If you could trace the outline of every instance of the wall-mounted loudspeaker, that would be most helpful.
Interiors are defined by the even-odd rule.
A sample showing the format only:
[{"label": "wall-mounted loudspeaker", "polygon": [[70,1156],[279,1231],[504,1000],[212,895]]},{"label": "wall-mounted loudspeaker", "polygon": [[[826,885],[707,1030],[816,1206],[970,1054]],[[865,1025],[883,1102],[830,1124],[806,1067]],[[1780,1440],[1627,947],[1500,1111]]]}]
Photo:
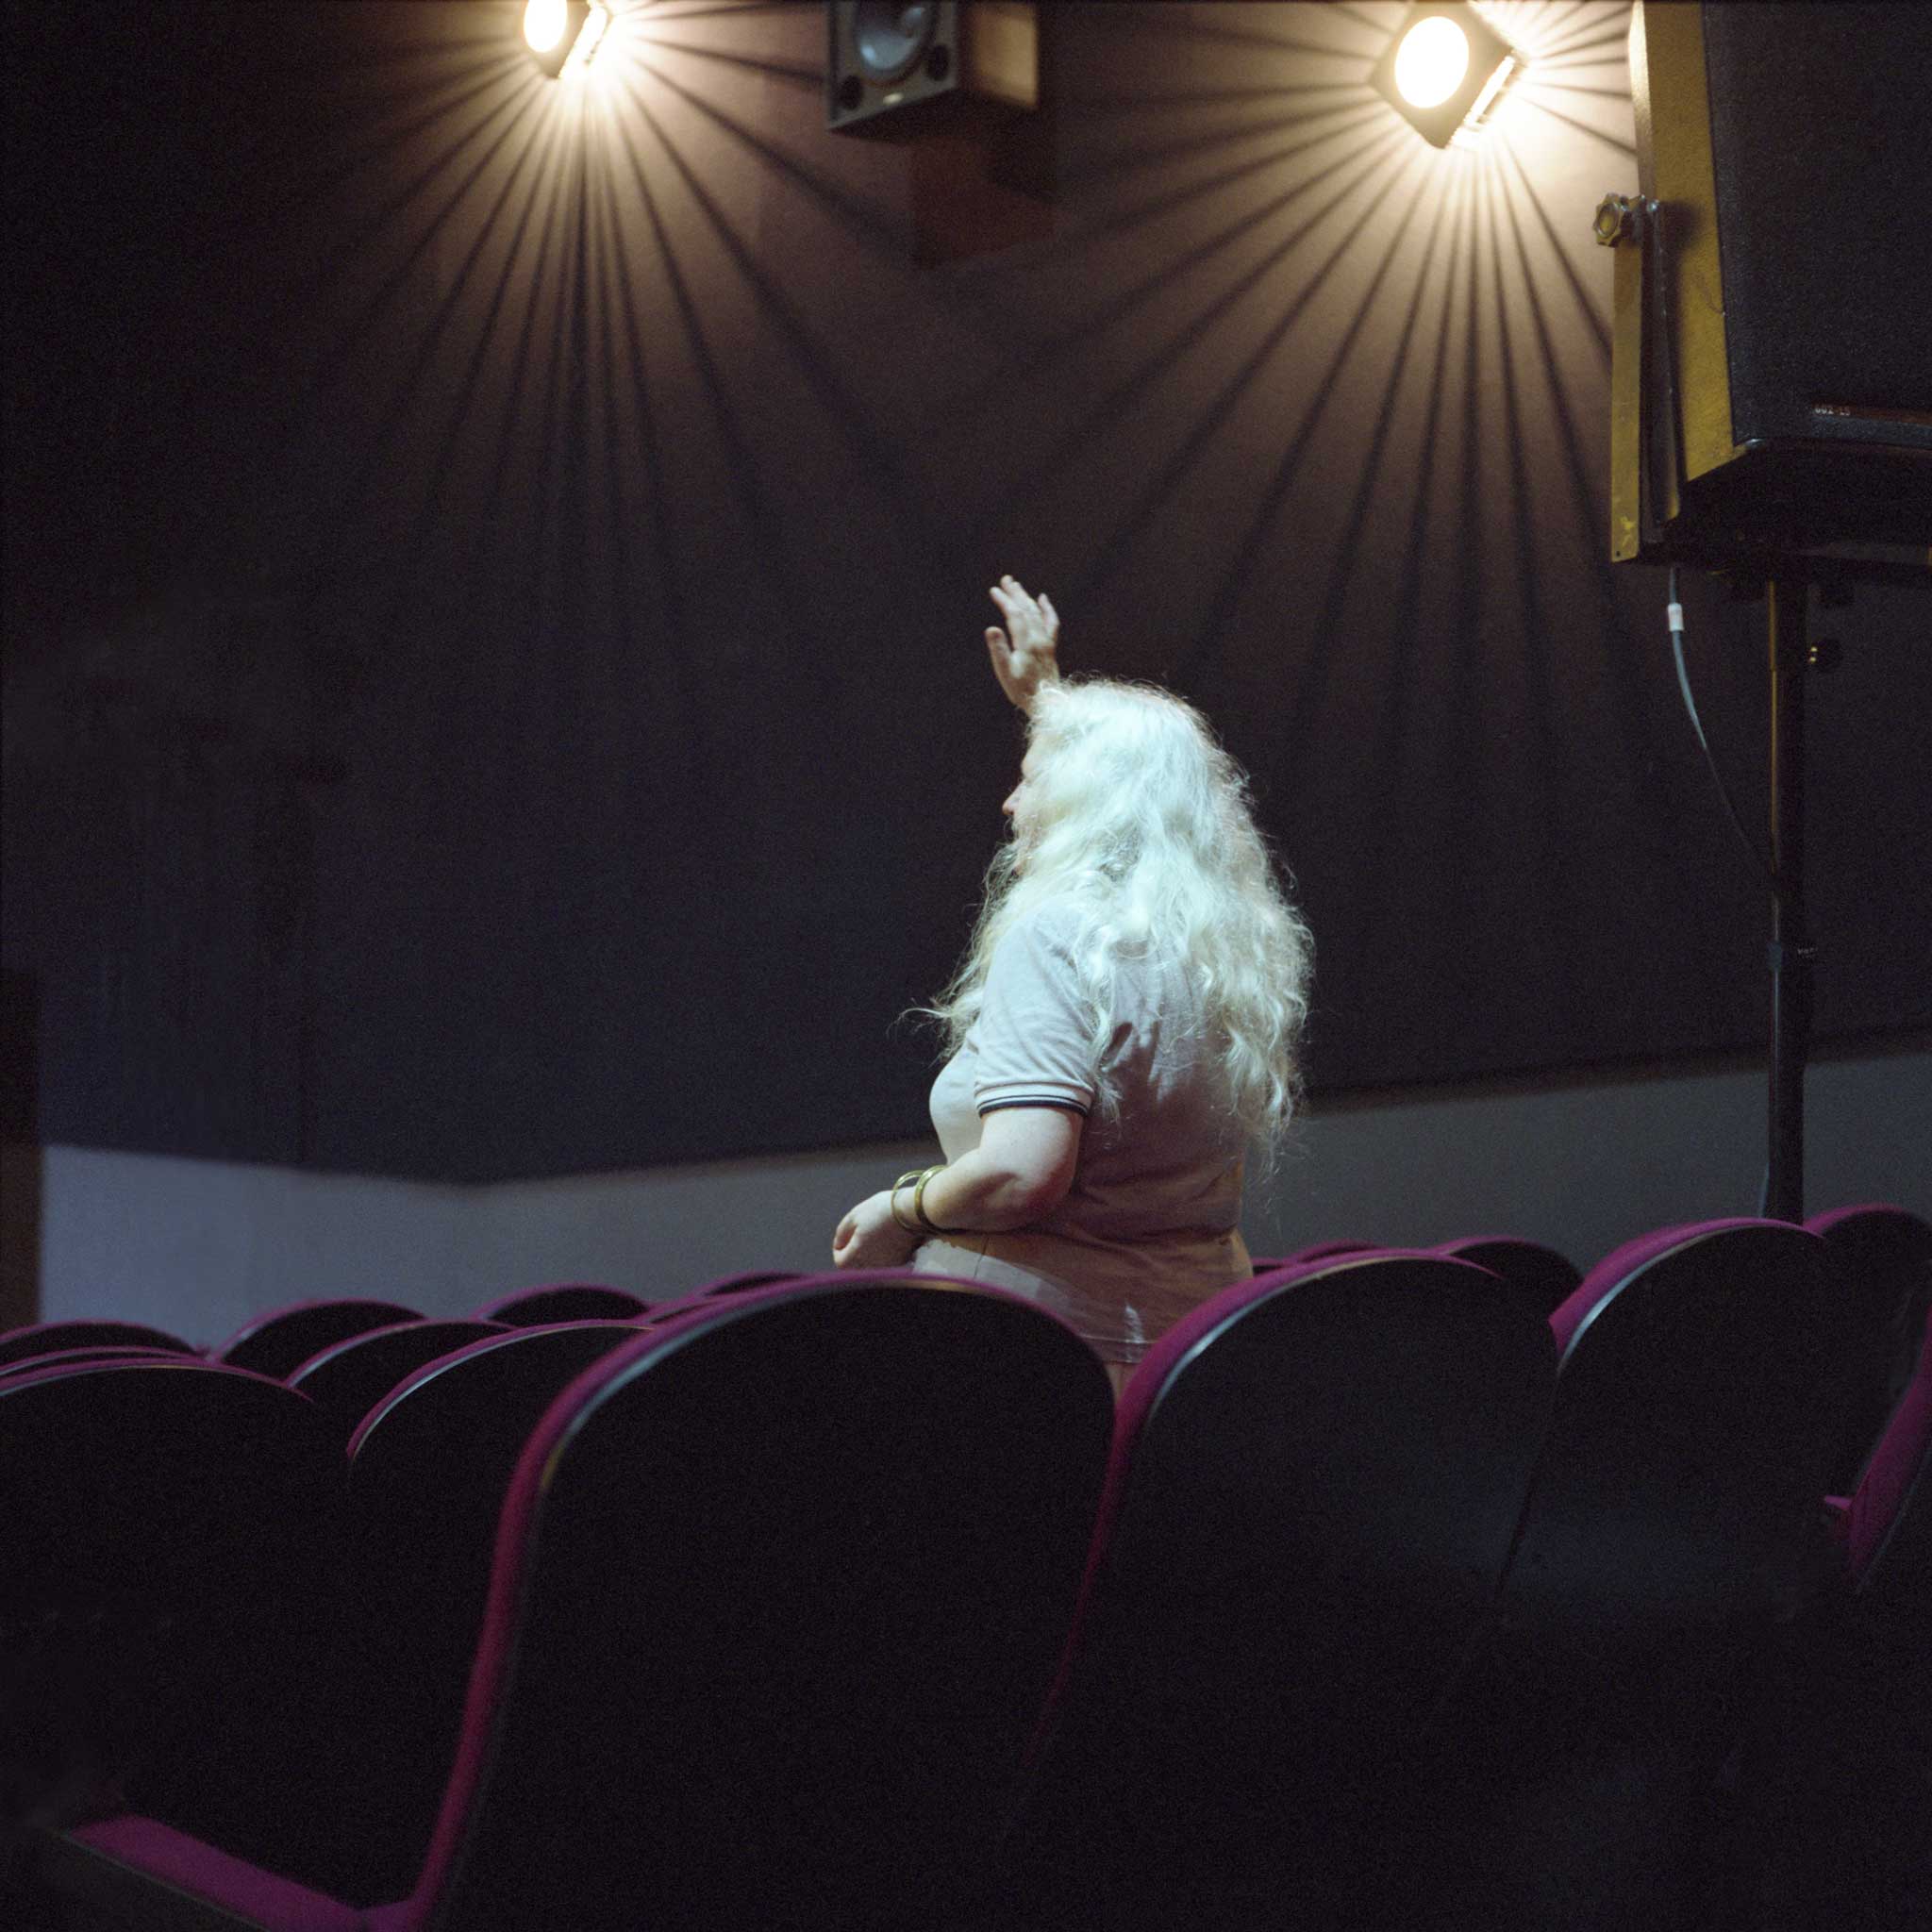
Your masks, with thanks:
[{"label": "wall-mounted loudspeaker", "polygon": [[[1923,564],[1932,535],[1932,258],[1924,240],[1932,195],[1932,139],[1927,136],[1926,76],[1932,70],[1932,8],[1854,0],[1788,7],[1639,3],[1632,16],[1630,54],[1642,196],[1658,229],[1650,246],[1655,286],[1639,295],[1636,275],[1619,275],[1618,334],[1644,335],[1648,410],[1676,447],[1653,464],[1652,524],[1687,534],[1707,548],[1747,544],[1787,551],[1834,543],[1912,546]],[[1626,508],[1613,535],[1613,555],[1640,558],[1640,519]]]},{"label": "wall-mounted loudspeaker", "polygon": [[1004,0],[828,0],[827,125],[834,129],[854,129],[892,112],[943,100],[990,102],[1008,108],[1031,109],[1039,101],[1038,10],[1034,5]]}]

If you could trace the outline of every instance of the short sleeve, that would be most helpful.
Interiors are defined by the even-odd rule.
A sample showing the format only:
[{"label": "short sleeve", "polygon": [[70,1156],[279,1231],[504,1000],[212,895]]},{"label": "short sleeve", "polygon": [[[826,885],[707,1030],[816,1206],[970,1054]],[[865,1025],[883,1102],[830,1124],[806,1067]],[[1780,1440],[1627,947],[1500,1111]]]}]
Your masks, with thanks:
[{"label": "short sleeve", "polygon": [[1013,1106],[1056,1106],[1088,1113],[1097,1096],[1090,1008],[1081,994],[1069,933],[1036,915],[1024,920],[1003,938],[994,951],[974,1032],[976,1054],[974,1103],[980,1113]]}]

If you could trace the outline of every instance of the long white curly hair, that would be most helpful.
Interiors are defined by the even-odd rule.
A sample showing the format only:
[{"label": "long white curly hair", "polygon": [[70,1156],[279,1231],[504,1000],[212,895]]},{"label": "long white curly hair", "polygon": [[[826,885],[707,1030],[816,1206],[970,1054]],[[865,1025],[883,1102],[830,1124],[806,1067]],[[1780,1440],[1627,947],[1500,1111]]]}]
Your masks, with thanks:
[{"label": "long white curly hair", "polygon": [[1017,923],[1049,903],[1077,915],[1075,960],[1093,1022],[1092,1046],[1103,1115],[1118,1112],[1104,1057],[1110,1038],[1117,949],[1151,940],[1175,948],[1198,991],[1230,1110],[1271,1166],[1300,1098],[1303,1080],[1297,1048],[1308,1006],[1313,943],[1253,817],[1246,778],[1193,706],[1155,686],[1083,677],[1046,685],[1034,699],[1027,733],[1032,760],[1026,836],[1003,845],[989,868],[982,905],[967,953],[950,984],[924,1012],[943,1024],[948,1051],[957,1051],[979,1012],[993,952]]}]

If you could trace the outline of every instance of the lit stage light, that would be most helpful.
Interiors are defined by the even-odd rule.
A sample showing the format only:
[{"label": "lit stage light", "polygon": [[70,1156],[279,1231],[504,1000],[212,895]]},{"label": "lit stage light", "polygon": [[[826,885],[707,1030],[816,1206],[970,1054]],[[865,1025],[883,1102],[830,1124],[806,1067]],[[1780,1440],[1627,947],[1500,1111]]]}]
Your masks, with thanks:
[{"label": "lit stage light", "polygon": [[1393,68],[1394,86],[1407,103],[1420,109],[1439,107],[1461,86],[1469,66],[1470,49],[1467,34],[1457,24],[1439,14],[1418,22],[1398,42]]},{"label": "lit stage light", "polygon": [[1524,55],[1466,0],[1421,0],[1410,8],[1370,76],[1373,85],[1432,143],[1441,147],[1471,140],[1526,65]]},{"label": "lit stage light", "polygon": [[587,67],[608,25],[608,8],[587,0],[525,0],[523,29],[525,43],[540,67],[554,79],[569,69]]}]

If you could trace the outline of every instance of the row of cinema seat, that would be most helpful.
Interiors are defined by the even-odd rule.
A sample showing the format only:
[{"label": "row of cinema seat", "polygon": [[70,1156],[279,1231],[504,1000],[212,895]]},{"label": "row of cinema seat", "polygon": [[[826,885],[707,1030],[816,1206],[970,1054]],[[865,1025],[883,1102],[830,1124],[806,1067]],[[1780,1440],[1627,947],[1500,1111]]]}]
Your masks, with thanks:
[{"label": "row of cinema seat", "polygon": [[[357,1297],[302,1300],[251,1318],[228,1339],[206,1351],[208,1359],[281,1379],[324,1350],[380,1329],[425,1320],[418,1310],[379,1299]],[[202,1353],[181,1338],[143,1324],[94,1319],[36,1324],[0,1334],[0,1367],[124,1348],[141,1352]],[[654,1305],[625,1290],[592,1284],[558,1284],[519,1291],[486,1303],[462,1320],[491,1327],[523,1327],[574,1320],[634,1321],[653,1312]],[[782,1271],[752,1271],[717,1278],[679,1301],[733,1293],[796,1277]]]},{"label": "row of cinema seat", "polygon": [[[1806,1223],[1838,1256],[1844,1277],[1843,1344],[1848,1352],[1845,1401],[1840,1410],[1831,1468],[1831,1492],[1847,1494],[1856,1486],[1871,1448],[1895,1407],[1912,1370],[1931,1287],[1932,1241],[1921,1218],[1882,1204],[1867,1204],[1820,1212]],[[1583,1274],[1567,1257],[1546,1244],[1508,1235],[1459,1237],[1427,1251],[1473,1262],[1499,1275],[1540,1313],[1553,1316],[1580,1287]],[[1354,1239],[1323,1241],[1278,1257],[1257,1258],[1255,1274],[1367,1249],[1372,1243]]]},{"label": "row of cinema seat", "polygon": [[1818,1232],[1744,1219],[1659,1232],[1613,1254],[1552,1311],[1467,1257],[1362,1247],[1274,1268],[1205,1304],[1158,1344],[1114,1407],[1101,1365],[1051,1316],[1002,1292],[888,1273],[730,1283],[618,1320],[501,1324],[408,1372],[352,1429],[304,1391],[345,1337],[273,1375],[175,1351],[0,1366],[7,1774],[31,1824],[10,1837],[16,1924],[54,1927],[250,1924],[313,1932],[558,1926],[1126,1927],[1903,1927],[1928,1895],[1927,1519],[1932,1371],[1924,1353],[1855,1490],[1827,1507],[1832,1459],[1881,1353],[1923,1329],[1932,1227],[1872,1208]]}]

